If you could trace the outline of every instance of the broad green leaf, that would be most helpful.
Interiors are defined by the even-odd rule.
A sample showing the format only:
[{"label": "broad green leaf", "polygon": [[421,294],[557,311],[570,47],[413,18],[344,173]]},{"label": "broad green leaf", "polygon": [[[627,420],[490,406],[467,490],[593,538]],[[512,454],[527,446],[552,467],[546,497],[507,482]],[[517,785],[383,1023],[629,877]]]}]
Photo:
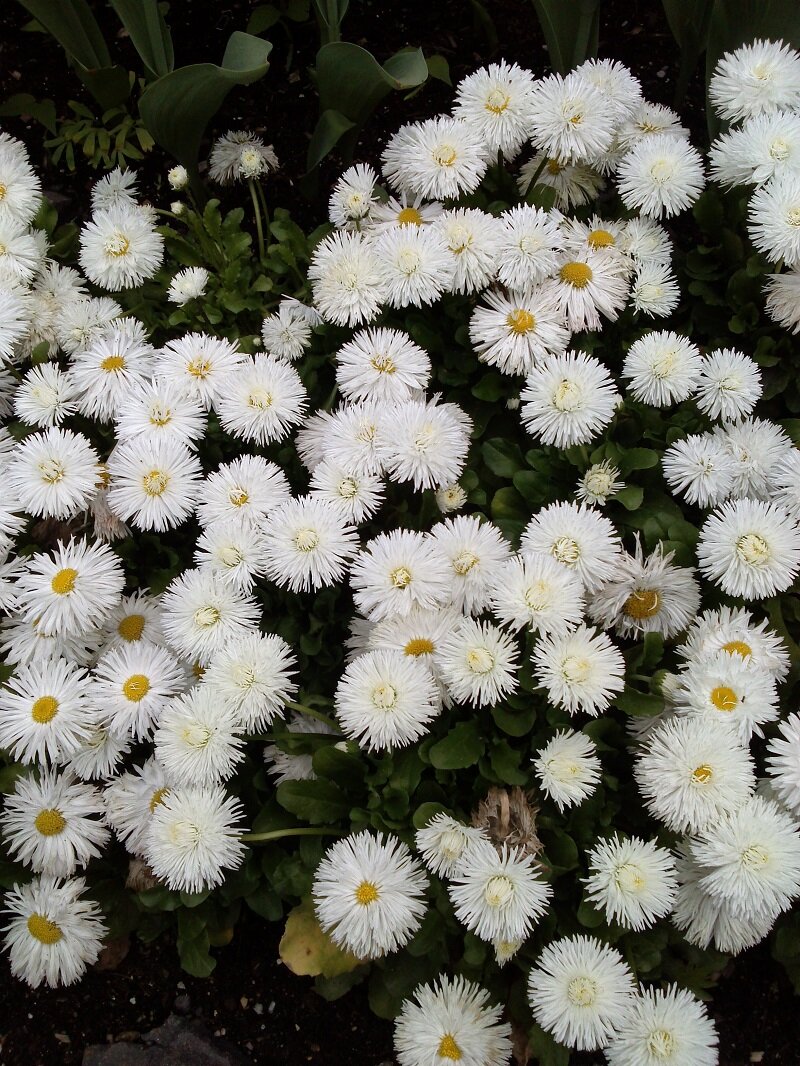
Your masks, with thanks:
[{"label": "broad green leaf", "polygon": [[96,69],[112,66],[112,59],[102,32],[86,0],[17,0],[21,5],[55,38],[73,60],[86,69]]},{"label": "broad green leaf", "polygon": [[339,820],[347,814],[351,805],[339,788],[331,782],[323,780],[304,780],[300,781],[283,781],[276,790],[276,799],[281,806],[303,820],[315,824],[328,824]]},{"label": "broad green leaf", "polygon": [[320,115],[310,141],[307,156],[307,169],[311,170],[319,164],[333,149],[343,136],[355,127],[355,123],[335,109],[327,109]]},{"label": "broad green leaf", "polygon": [[480,736],[477,722],[459,722],[449,733],[446,737],[436,743],[430,748],[429,755],[432,765],[438,769],[453,769],[469,767],[475,764],[483,753],[485,745],[483,740]]},{"label": "broad green leaf", "polygon": [[412,823],[416,829],[423,829],[438,813],[449,813],[447,809],[441,804],[433,802],[427,802],[420,805],[416,810],[412,819]]},{"label": "broad green leaf", "polygon": [[310,899],[305,899],[288,914],[284,933],[279,944],[279,956],[292,972],[298,975],[313,976],[321,975],[327,978],[332,978],[355,969],[362,963],[356,956],[339,948],[320,926]]},{"label": "broad green leaf", "polygon": [[614,499],[620,503],[629,511],[635,511],[639,509],[642,503],[643,497],[643,491],[641,487],[637,486],[627,486],[617,492]]},{"label": "broad green leaf", "polygon": [[179,935],[178,940],[178,951],[182,968],[191,975],[197,977],[208,977],[216,967],[216,960],[209,954],[210,942],[208,931],[204,929],[200,935],[192,939],[185,939]]},{"label": "broad green leaf", "polygon": [[551,65],[561,74],[567,73],[586,59],[597,54],[599,27],[599,14],[600,0],[532,0],[548,49]]},{"label": "broad green leaf", "polygon": [[624,691],[615,698],[614,705],[627,714],[639,717],[652,717],[664,711],[664,701],[661,696],[651,693],[643,693],[626,686]]},{"label": "broad green leaf", "polygon": [[229,92],[235,85],[248,85],[263,77],[268,68],[268,57],[272,47],[270,43],[252,35],[236,31],[229,38],[221,66],[205,63],[181,67],[158,79],[146,88],[139,102],[140,113],[147,128],[157,142],[180,162],[191,169],[195,169],[203,132]]},{"label": "broad green leaf", "polygon": [[689,81],[706,46],[714,0],[662,0],[664,11],[672,33],[679,47],[680,58],[675,93],[675,100],[678,104],[684,99]]},{"label": "broad green leaf", "polygon": [[19,93],[9,97],[0,104],[0,117],[18,117],[24,115],[29,115],[46,128],[51,134],[55,134],[57,130],[56,106],[52,100],[38,100],[29,93]]},{"label": "broad green leaf", "polygon": [[156,78],[168,74],[174,68],[174,55],[171,35],[166,23],[158,0],[109,0],[126,28],[133,44],[147,68]]}]

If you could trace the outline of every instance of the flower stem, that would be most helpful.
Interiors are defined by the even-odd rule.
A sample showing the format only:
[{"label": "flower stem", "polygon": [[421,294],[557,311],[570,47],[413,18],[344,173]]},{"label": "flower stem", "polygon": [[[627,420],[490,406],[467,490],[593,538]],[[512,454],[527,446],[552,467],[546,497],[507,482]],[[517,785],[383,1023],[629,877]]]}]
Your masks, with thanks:
[{"label": "flower stem", "polygon": [[255,222],[257,234],[260,261],[263,262],[265,257],[265,250],[263,229],[261,211],[255,186],[253,179],[247,179],[253,205]]},{"label": "flower stem", "polygon": [[548,162],[548,157],[546,153],[543,153],[542,159],[532,177],[525,198],[525,202],[530,202],[530,200],[536,187],[538,180]]},{"label": "flower stem", "polygon": [[342,836],[347,835],[347,830],[335,829],[300,828],[290,828],[281,830],[276,830],[260,833],[245,833],[240,835],[240,839],[252,844],[294,836]]},{"label": "flower stem", "polygon": [[267,244],[269,239],[269,212],[267,206],[266,199],[262,183],[256,183],[256,189],[262,211],[264,231],[266,236]]},{"label": "flower stem", "polygon": [[316,719],[326,724],[340,733],[339,727],[334,719],[321,712],[304,705],[289,701],[286,705],[288,709],[293,710],[297,712]]}]

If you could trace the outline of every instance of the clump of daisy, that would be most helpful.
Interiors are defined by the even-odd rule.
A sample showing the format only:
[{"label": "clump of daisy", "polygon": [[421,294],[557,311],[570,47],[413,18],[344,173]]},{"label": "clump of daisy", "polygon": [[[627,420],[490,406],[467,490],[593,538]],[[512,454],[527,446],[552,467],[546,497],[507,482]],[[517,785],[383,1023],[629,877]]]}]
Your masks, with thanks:
[{"label": "clump of daisy", "polygon": [[172,279],[167,290],[167,299],[181,307],[192,300],[201,298],[205,294],[210,275],[206,269],[201,267],[190,267],[177,272]]},{"label": "clump of daisy", "polygon": [[584,353],[566,352],[531,370],[521,394],[523,424],[530,434],[545,444],[562,449],[572,445],[589,443],[610,423],[621,398],[607,369],[595,358]]},{"label": "clump of daisy", "polygon": [[701,373],[701,361],[699,349],[686,338],[671,331],[659,331],[646,334],[631,346],[626,356],[621,375],[629,380],[631,393],[636,400],[658,407],[664,407],[687,399],[696,389]]},{"label": "clump of daisy", "polygon": [[494,705],[516,690],[518,683],[517,671],[518,649],[514,640],[491,623],[466,618],[457,624],[437,649],[435,660],[441,680],[451,698],[458,703],[466,703],[478,707]]}]

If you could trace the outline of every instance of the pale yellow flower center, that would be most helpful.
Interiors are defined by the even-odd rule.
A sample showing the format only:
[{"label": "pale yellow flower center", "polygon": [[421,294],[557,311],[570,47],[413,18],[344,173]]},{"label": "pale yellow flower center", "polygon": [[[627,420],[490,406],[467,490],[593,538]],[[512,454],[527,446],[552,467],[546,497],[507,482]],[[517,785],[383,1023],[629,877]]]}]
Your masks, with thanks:
[{"label": "pale yellow flower center", "polygon": [[557,410],[564,412],[571,412],[581,408],[583,400],[582,390],[576,381],[568,379],[562,379],[557,386],[553,395],[553,403]]},{"label": "pale yellow flower center", "polygon": [[598,990],[596,982],[587,976],[580,976],[571,980],[568,986],[567,993],[568,998],[571,1004],[575,1006],[584,1007],[592,1006],[596,999]]},{"label": "pale yellow flower center", "polygon": [[385,373],[390,375],[396,373],[396,366],[390,355],[376,352],[370,360],[370,364],[374,369],[380,373]]},{"label": "pale yellow flower center", "polygon": [[737,555],[746,563],[754,566],[759,566],[769,561],[771,553],[769,546],[765,539],[757,533],[747,533],[737,539],[736,546]]},{"label": "pale yellow flower center", "polygon": [[189,374],[194,377],[203,380],[207,378],[212,368],[211,361],[201,355],[197,355],[187,363],[186,369]]},{"label": "pale yellow flower center", "polygon": [[672,1034],[665,1030],[655,1030],[648,1036],[647,1045],[648,1052],[657,1059],[669,1060],[673,1055],[675,1046],[675,1042]]},{"label": "pale yellow flower center", "polygon": [[400,566],[393,569],[389,575],[391,586],[397,589],[405,589],[412,583],[412,575],[409,569],[404,566]]},{"label": "pale yellow flower center", "polygon": [[655,161],[650,167],[650,173],[651,177],[656,184],[661,185],[668,183],[673,177],[675,167],[673,160],[661,158]]},{"label": "pale yellow flower center", "polygon": [[242,551],[238,548],[232,545],[226,545],[221,548],[219,552],[219,558],[225,567],[232,568],[240,564],[244,558]]},{"label": "pale yellow flower center", "polygon": [[570,683],[585,683],[591,674],[591,665],[590,660],[576,656],[567,656],[563,661],[561,665],[561,672],[564,680]]},{"label": "pale yellow flower center", "polygon": [[758,844],[752,844],[741,854],[741,861],[744,866],[752,868],[763,867],[769,863],[769,855],[765,848]]},{"label": "pale yellow flower center", "polygon": [[406,276],[410,276],[414,274],[420,269],[421,258],[417,250],[412,248],[405,248],[400,250],[397,259],[397,265],[400,272]]},{"label": "pale yellow flower center", "polygon": [[221,615],[220,611],[212,605],[208,605],[197,609],[194,614],[194,621],[197,626],[204,629],[213,627],[220,621]]},{"label": "pale yellow flower center", "polygon": [[566,565],[573,566],[578,562],[581,556],[581,550],[579,544],[573,539],[567,536],[563,536],[556,539],[551,548],[551,553],[558,562]]},{"label": "pale yellow flower center", "polygon": [[453,254],[461,254],[470,248],[474,242],[474,235],[465,225],[455,224],[450,227],[448,231],[448,247]]},{"label": "pale yellow flower center", "polygon": [[712,767],[704,763],[695,768],[692,773],[692,777],[693,781],[699,784],[706,784],[713,776],[713,771]]},{"label": "pale yellow flower center", "polygon": [[423,225],[423,218],[419,210],[414,207],[404,207],[397,213],[397,223],[400,225]]},{"label": "pale yellow flower center", "polygon": [[247,402],[249,407],[264,411],[268,410],[273,404],[274,400],[273,395],[267,390],[262,387],[257,387],[250,391]]},{"label": "pale yellow flower center", "polygon": [[144,475],[142,481],[143,487],[147,496],[154,497],[160,497],[166,490],[170,481],[169,475],[164,471],[153,469]]},{"label": "pale yellow flower center", "polygon": [[229,494],[229,502],[235,507],[241,507],[249,502],[249,495],[244,489],[233,489]]},{"label": "pale yellow flower center", "polygon": [[506,906],[510,903],[514,896],[514,885],[511,879],[506,875],[502,874],[493,876],[487,881],[484,893],[484,898],[488,906],[498,909]]},{"label": "pale yellow flower center", "polygon": [[790,208],[787,214],[787,223],[794,228],[800,226],[800,206]]},{"label": "pale yellow flower center", "polygon": [[117,231],[105,239],[104,246],[104,250],[109,257],[116,258],[120,258],[125,256],[128,252],[130,248],[130,243],[127,237],[121,231]]},{"label": "pale yellow flower center", "polygon": [[338,494],[344,499],[350,500],[356,497],[358,493],[358,484],[354,478],[348,476],[342,479],[338,486]]},{"label": "pale yellow flower center", "polygon": [[470,572],[479,562],[479,557],[472,552],[466,549],[458,554],[453,561],[453,568],[456,574],[460,576],[464,576]]},{"label": "pale yellow flower center", "polygon": [[497,86],[489,92],[484,106],[487,111],[494,114],[501,114],[509,107],[511,100],[510,95]]},{"label": "pale yellow flower center", "polygon": [[63,464],[53,458],[49,458],[38,463],[38,469],[40,473],[42,481],[48,484],[56,484],[63,480],[66,472]]},{"label": "pale yellow flower center", "polygon": [[304,528],[297,531],[294,538],[294,544],[296,549],[301,552],[305,553],[313,551],[319,545],[319,535],[317,531],[311,528]]},{"label": "pale yellow flower center", "polygon": [[632,863],[626,863],[618,867],[615,871],[614,877],[617,884],[623,891],[637,893],[641,891],[645,886],[646,882],[639,867]]},{"label": "pale yellow flower center", "polygon": [[480,675],[488,674],[495,667],[495,657],[486,647],[475,647],[469,649],[466,655],[466,663],[471,672]]},{"label": "pale yellow flower center", "polygon": [[170,423],[173,417],[171,409],[161,404],[154,404],[150,411],[149,420],[152,425],[160,426],[164,426]]},{"label": "pale yellow flower center", "polygon": [[789,155],[789,146],[786,140],[780,137],[773,140],[770,145],[768,151],[771,158],[777,161],[784,161]]},{"label": "pale yellow flower center", "polygon": [[373,688],[371,696],[374,706],[381,710],[390,710],[397,704],[398,694],[394,686],[387,682],[381,682]]},{"label": "pale yellow flower center", "polygon": [[453,165],[457,158],[457,153],[455,147],[449,144],[445,143],[437,146],[433,149],[432,154],[433,161],[439,166],[445,167],[449,167]]}]

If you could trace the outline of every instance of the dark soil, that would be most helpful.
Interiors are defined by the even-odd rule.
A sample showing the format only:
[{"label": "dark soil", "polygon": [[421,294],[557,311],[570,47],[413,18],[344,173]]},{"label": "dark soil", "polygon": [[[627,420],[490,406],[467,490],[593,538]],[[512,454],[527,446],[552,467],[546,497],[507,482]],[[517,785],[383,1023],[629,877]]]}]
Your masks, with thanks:
[{"label": "dark soil", "polygon": [[[262,1066],[311,1062],[323,1066],[375,1066],[391,1057],[391,1025],[371,1015],[362,985],[331,1005],[315,994],[309,980],[295,977],[277,960],[278,927],[250,921],[239,925],[233,944],[218,953],[218,967],[206,981],[182,973],[173,944],[166,940],[147,945],[134,941],[127,956],[113,969],[90,972],[80,984],[69,989],[34,991],[11,979],[5,961],[0,970],[0,1062],[13,1066],[75,1066],[89,1044],[131,1039],[161,1024],[172,1011],[194,1014]],[[426,55],[441,54],[448,60],[453,82],[481,64],[502,56],[542,73],[548,70],[546,49],[529,0],[486,0],[498,42],[496,49],[467,0],[353,0],[344,25],[344,38],[366,46],[382,61],[405,45],[422,46]],[[268,76],[251,88],[232,91],[210,133],[242,127],[256,130],[274,145],[283,166],[268,189],[271,202],[290,209],[301,224],[311,227],[324,220],[324,195],[301,186],[308,140],[317,118],[317,99],[308,76],[319,43],[315,25],[292,26],[291,40],[278,28],[268,34],[275,44]],[[733,963],[722,979],[711,1007],[721,1035],[720,1066],[746,1066],[751,1062],[790,1066],[799,1062],[800,1014],[786,976],[763,945]],[[599,54],[628,63],[642,80],[648,99],[671,105],[679,56],[658,0],[603,0]],[[55,100],[62,112],[69,98],[92,102],[65,63],[60,49],[46,36],[21,32],[28,16],[13,0],[0,4],[0,102],[17,91]],[[214,5],[208,0],[173,0],[169,14],[179,64],[207,60],[218,61],[230,31],[245,28],[253,4],[235,0]],[[400,123],[450,108],[452,89],[433,80],[410,101],[394,93],[380,107],[363,133],[355,158],[376,161],[383,141]],[[75,176],[53,169],[42,146],[45,131],[33,121],[3,119],[0,126],[26,141],[49,189],[65,198],[64,218],[85,211],[88,184],[97,177],[84,163]],[[704,141],[703,82],[699,70],[681,112],[699,144]],[[163,186],[164,156],[156,149],[142,167],[142,186],[147,195],[170,198]],[[135,63],[129,41],[113,38],[118,25],[109,7],[89,0],[122,62]],[[322,166],[318,188],[325,191],[344,164],[334,156]],[[589,1066],[596,1056],[578,1056],[571,1061]]]}]

